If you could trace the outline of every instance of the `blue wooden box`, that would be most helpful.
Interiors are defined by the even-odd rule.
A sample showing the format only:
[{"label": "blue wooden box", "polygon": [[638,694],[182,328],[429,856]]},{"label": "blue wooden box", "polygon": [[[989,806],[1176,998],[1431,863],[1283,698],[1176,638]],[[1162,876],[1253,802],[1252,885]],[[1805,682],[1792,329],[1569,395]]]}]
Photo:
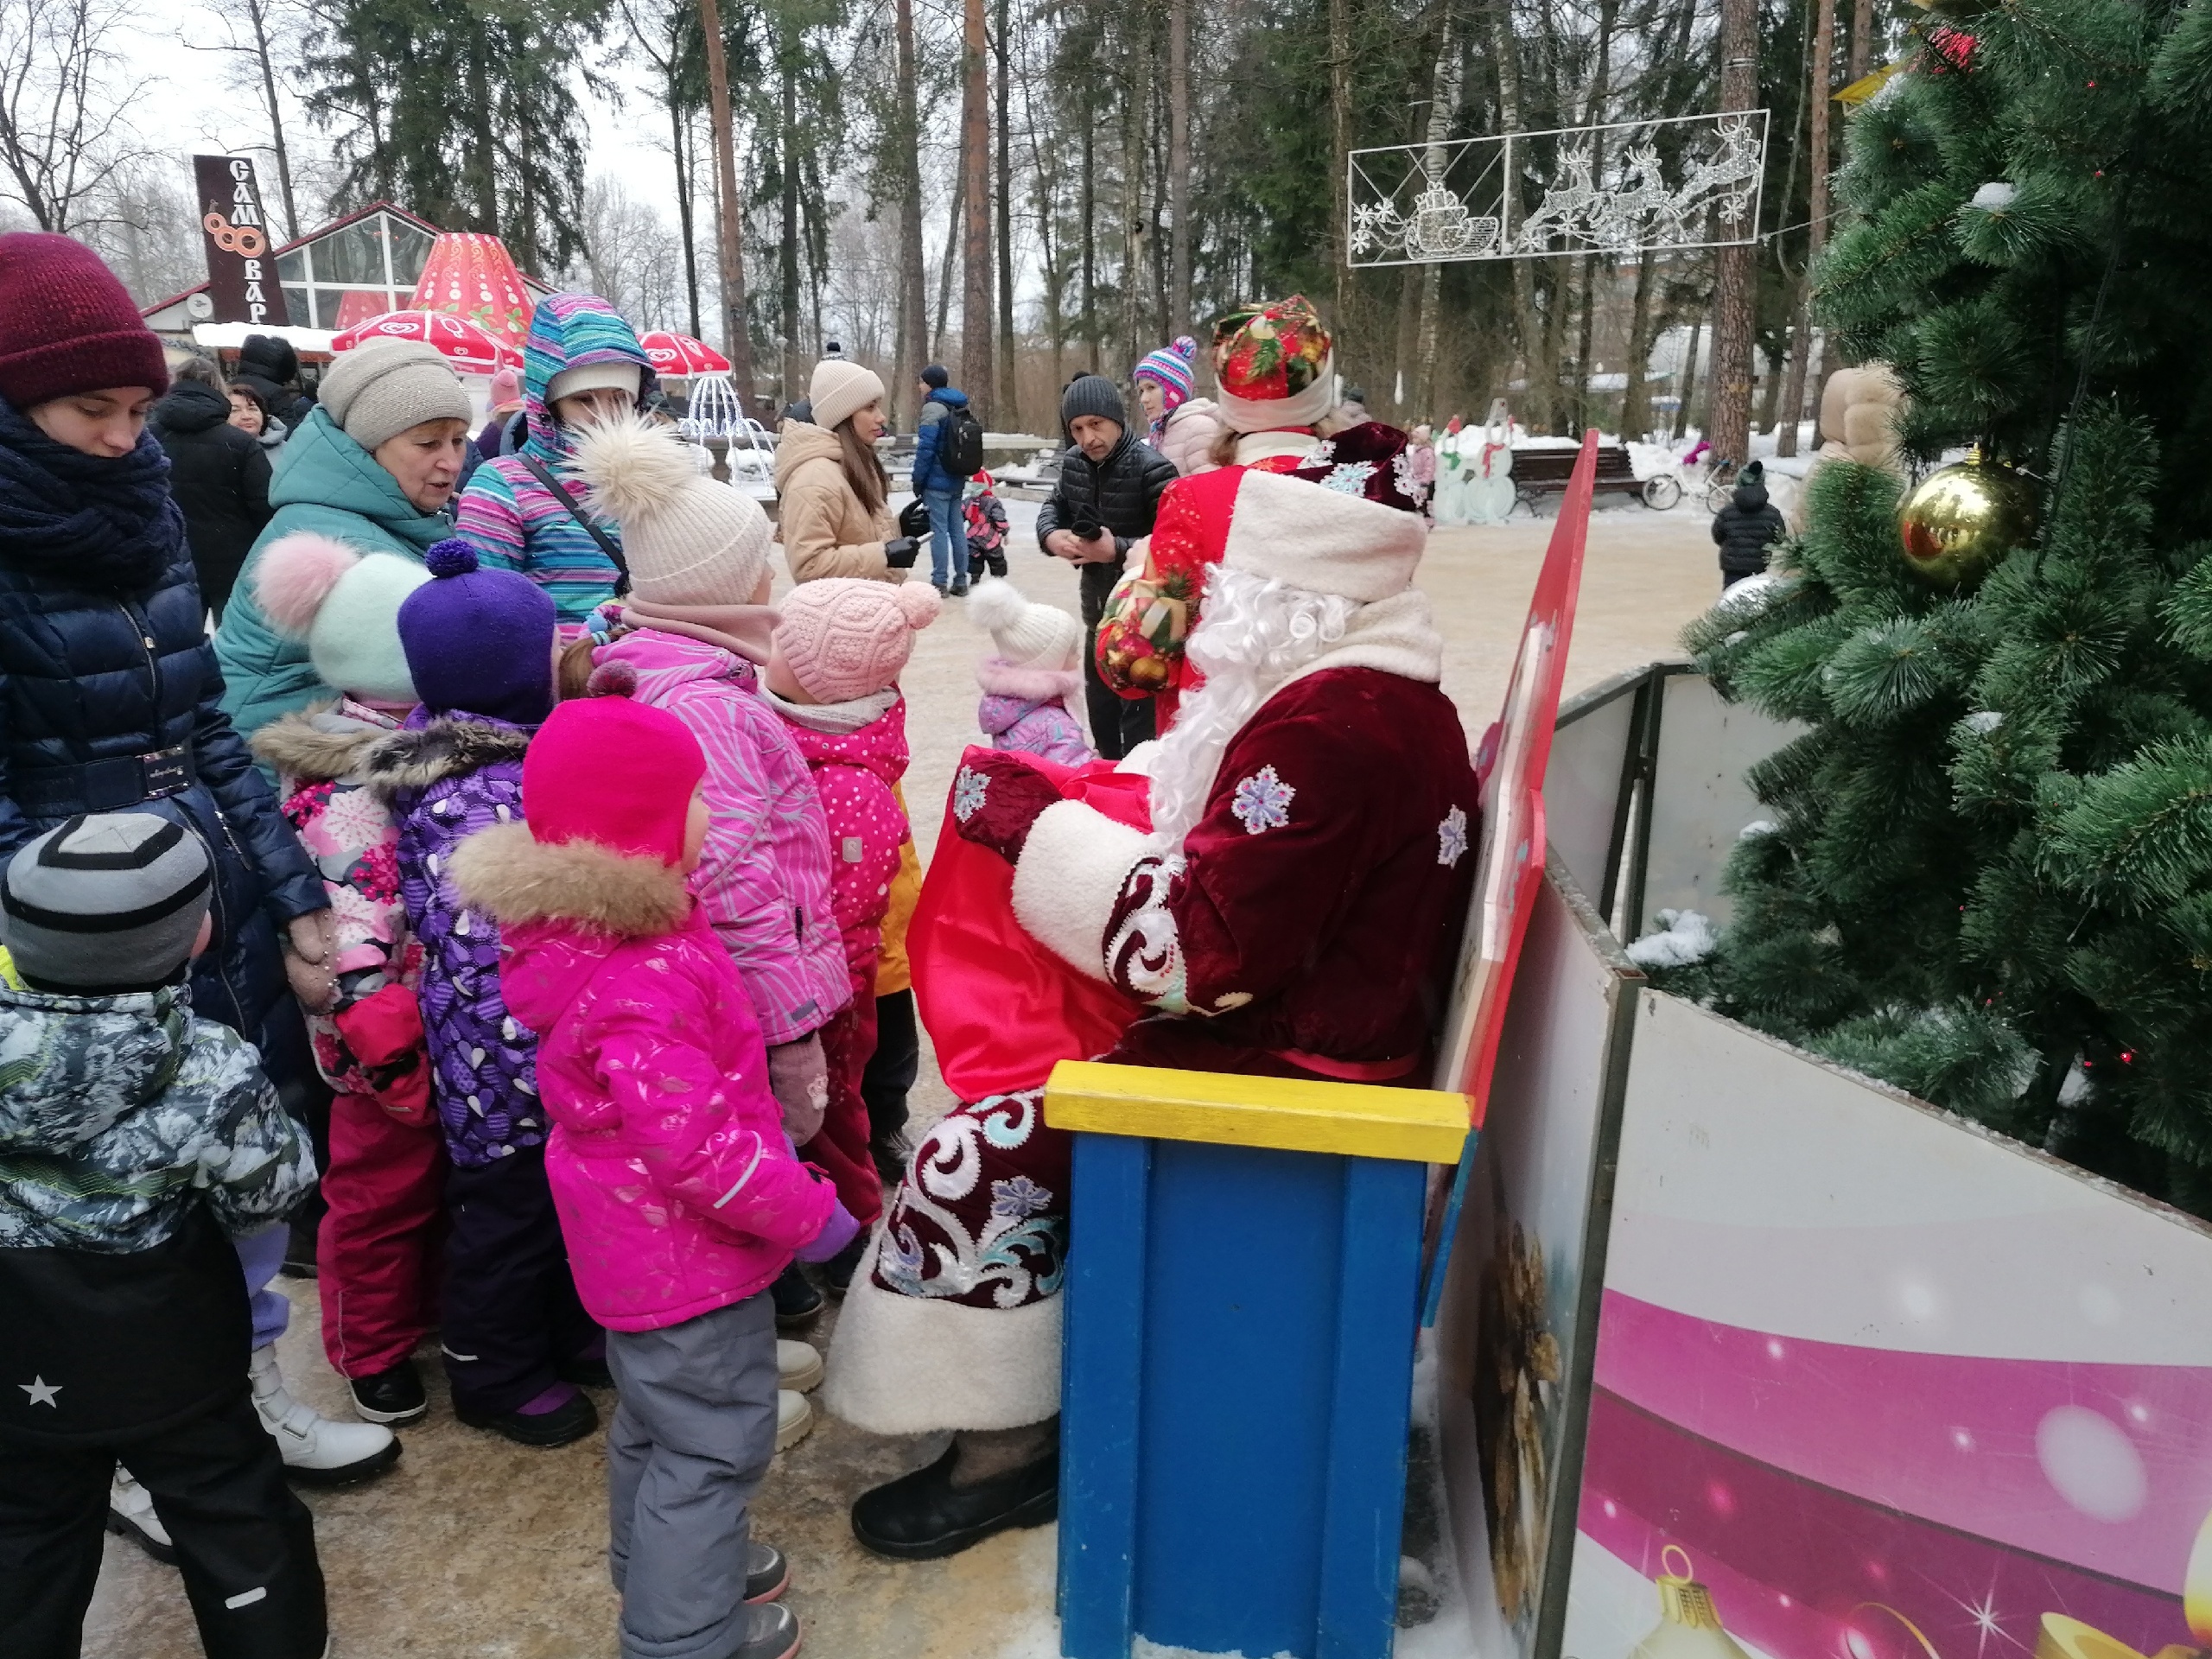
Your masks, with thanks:
[{"label": "blue wooden box", "polygon": [[1067,1063],[1056,1069],[1046,1101],[1048,1123],[1076,1130],[1064,1366],[1059,1563],[1062,1652],[1071,1659],[1128,1659],[1137,1636],[1165,1647],[1260,1659],[1388,1659],[1394,1636],[1410,1387],[1417,1318],[1427,1163],[1458,1159],[1467,1135],[1467,1100],[1458,1094]]}]

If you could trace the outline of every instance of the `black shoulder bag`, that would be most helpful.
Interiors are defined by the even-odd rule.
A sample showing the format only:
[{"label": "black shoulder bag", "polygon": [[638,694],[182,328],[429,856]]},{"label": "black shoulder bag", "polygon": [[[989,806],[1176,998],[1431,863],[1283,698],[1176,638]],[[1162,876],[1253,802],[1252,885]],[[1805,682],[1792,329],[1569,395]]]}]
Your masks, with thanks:
[{"label": "black shoulder bag", "polygon": [[620,548],[587,515],[553,474],[536,458],[529,455],[517,455],[531,474],[553,494],[575,520],[587,532],[619,572],[614,591],[617,598],[627,594],[631,586],[630,572]]}]

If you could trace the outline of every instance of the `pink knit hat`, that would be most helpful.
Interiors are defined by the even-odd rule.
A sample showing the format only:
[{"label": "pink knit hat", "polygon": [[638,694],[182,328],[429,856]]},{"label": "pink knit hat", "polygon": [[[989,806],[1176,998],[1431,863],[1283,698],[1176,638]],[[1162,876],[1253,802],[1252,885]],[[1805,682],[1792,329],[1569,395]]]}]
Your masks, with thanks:
[{"label": "pink knit hat", "polygon": [[803,583],[783,600],[772,641],[794,677],[808,694],[827,703],[849,702],[893,686],[910,658],[913,632],[929,625],[940,613],[942,601],[932,586],[914,582],[893,586],[871,580],[831,578]]}]

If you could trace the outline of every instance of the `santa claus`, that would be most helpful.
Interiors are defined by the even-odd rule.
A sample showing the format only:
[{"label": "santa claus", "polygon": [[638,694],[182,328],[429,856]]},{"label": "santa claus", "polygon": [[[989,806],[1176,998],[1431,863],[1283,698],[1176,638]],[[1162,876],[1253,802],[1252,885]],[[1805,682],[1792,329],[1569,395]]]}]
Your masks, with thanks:
[{"label": "santa claus", "polygon": [[[1135,1065],[1379,1084],[1415,1080],[1427,1064],[1473,879],[1478,787],[1457,711],[1439,689],[1442,649],[1425,595],[1410,585],[1427,532],[1407,468],[1325,456],[1293,475],[1249,472],[1240,483],[1223,559],[1208,575],[1204,617],[1187,645],[1205,681],[1151,758],[1151,832],[1073,798],[1019,757],[972,750],[956,779],[952,810],[959,834],[1012,863],[1012,908],[1026,932],[1072,970],[1115,985],[1144,1010],[1103,1059]],[[1059,1352],[1071,1137],[1043,1125],[1040,1093],[1031,1090],[962,1105],[920,1145],[842,1316],[831,1357],[827,1401],[838,1415],[881,1433],[959,1431],[936,1463],[861,1497],[852,1510],[856,1536],[875,1552],[909,1560],[949,1555],[1007,1527],[1039,1524],[1057,1514]]]}]

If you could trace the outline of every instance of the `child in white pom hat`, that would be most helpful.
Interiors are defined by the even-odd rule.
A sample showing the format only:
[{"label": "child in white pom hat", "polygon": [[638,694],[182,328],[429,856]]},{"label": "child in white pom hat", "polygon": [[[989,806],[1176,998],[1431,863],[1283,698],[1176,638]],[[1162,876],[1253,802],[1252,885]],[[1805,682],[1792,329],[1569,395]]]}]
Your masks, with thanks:
[{"label": "child in white pom hat", "polygon": [[1077,618],[1054,607],[1029,601],[1012,582],[995,580],[978,583],[972,591],[969,608],[969,619],[990,632],[996,650],[979,661],[976,677],[984,694],[978,707],[978,725],[996,749],[1029,753],[1065,766],[1079,766],[1095,757],[1074,709],[1084,688],[1078,661],[1084,635]]}]

